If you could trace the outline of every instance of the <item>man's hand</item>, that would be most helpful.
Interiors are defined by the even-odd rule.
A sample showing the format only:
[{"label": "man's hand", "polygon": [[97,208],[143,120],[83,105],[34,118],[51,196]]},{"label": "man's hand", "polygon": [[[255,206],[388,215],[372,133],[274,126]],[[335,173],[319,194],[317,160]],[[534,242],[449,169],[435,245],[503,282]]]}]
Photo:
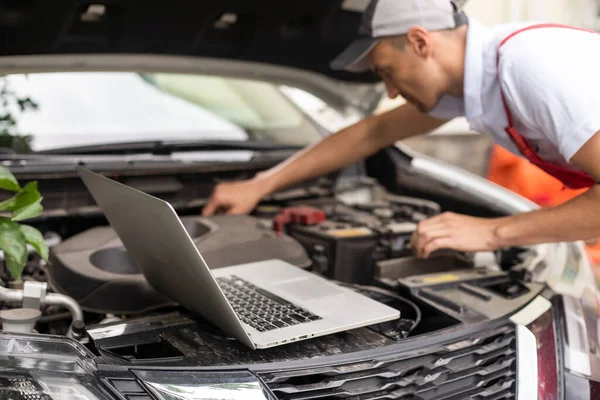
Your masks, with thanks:
[{"label": "man's hand", "polygon": [[264,182],[256,180],[250,180],[241,182],[227,183],[223,183],[216,186],[210,199],[203,209],[202,214],[206,216],[212,215],[218,212],[224,212],[228,214],[246,214],[252,211],[257,204],[267,192]]},{"label": "man's hand", "polygon": [[432,252],[441,249],[452,249],[465,252],[486,251],[496,250],[498,247],[496,231],[499,223],[499,219],[479,218],[447,212],[420,222],[416,230],[411,239],[411,246],[419,258],[428,258]]}]

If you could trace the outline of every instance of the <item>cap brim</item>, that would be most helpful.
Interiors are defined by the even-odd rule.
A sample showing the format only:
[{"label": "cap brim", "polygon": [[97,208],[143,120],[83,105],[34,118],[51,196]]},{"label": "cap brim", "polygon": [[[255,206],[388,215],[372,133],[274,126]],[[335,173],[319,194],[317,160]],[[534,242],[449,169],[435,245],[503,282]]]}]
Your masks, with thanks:
[{"label": "cap brim", "polygon": [[345,70],[351,72],[364,72],[370,69],[369,63],[367,57],[368,53],[374,48],[379,39],[367,37],[356,39],[356,40],[330,63],[330,67],[334,70]]}]

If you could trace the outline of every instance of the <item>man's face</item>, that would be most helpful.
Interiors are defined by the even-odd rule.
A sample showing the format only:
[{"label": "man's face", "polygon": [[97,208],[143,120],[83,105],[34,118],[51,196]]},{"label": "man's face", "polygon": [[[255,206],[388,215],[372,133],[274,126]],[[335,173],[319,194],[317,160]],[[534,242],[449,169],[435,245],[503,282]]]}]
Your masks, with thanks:
[{"label": "man's face", "polygon": [[371,67],[381,78],[385,84],[389,97],[393,99],[399,95],[409,102],[415,105],[421,112],[426,113],[432,110],[437,104],[443,92],[440,83],[438,67],[432,55],[432,49],[426,46],[432,46],[431,42],[414,43],[409,41],[405,37],[401,40],[382,39],[369,54],[369,59]]}]

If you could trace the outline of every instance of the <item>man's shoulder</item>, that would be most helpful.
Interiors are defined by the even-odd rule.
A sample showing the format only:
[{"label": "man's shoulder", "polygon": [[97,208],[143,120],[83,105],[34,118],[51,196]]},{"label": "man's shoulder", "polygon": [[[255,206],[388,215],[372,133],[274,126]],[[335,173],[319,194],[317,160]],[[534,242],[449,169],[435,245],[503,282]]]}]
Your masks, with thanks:
[{"label": "man's shoulder", "polygon": [[507,60],[513,62],[531,62],[535,66],[540,66],[548,62],[560,62],[572,57],[590,56],[600,48],[600,33],[566,25],[555,24],[542,21],[535,21],[518,24],[503,24],[495,26],[492,30],[493,39],[489,43],[495,50],[499,50],[501,60]]},{"label": "man's shoulder", "polygon": [[503,53],[509,53],[510,49],[514,49],[524,45],[528,45],[532,43],[532,35],[528,35],[517,33],[542,23],[535,21],[527,21],[529,22],[507,23],[497,24],[492,26],[487,29],[487,39],[485,42],[485,51],[489,54],[496,54],[499,49]]},{"label": "man's shoulder", "polygon": [[[565,86],[574,85],[581,87],[598,82],[597,66],[600,65],[600,37],[598,33],[560,27],[544,27],[537,29],[529,29],[515,34],[520,28],[509,33],[501,38],[498,44],[504,42],[499,51],[497,71],[501,84],[505,85],[507,80],[518,82],[514,90],[525,91],[536,90],[539,96],[548,95],[548,91],[553,90],[559,93],[565,90]],[[528,24],[524,27],[540,26],[537,24]],[[494,65],[497,58],[494,54]]]}]

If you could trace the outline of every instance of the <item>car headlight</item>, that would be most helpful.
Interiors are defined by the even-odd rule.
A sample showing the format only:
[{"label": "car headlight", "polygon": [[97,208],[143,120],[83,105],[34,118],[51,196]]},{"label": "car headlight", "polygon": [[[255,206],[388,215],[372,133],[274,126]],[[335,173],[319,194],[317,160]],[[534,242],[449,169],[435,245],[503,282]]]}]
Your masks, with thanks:
[{"label": "car headlight", "polygon": [[100,384],[93,376],[95,366],[90,357],[76,342],[64,339],[50,338],[35,335],[27,336],[8,334],[0,334],[0,398],[15,399],[33,399],[52,400],[56,399],[83,400],[102,400],[107,398]]},{"label": "car headlight", "polygon": [[535,398],[547,400],[559,399],[563,390],[567,399],[596,399],[592,393],[600,376],[600,345],[598,323],[600,319],[600,296],[594,291],[589,291],[580,299],[575,297],[562,295],[555,297],[552,302],[540,296],[521,311],[511,318],[518,326],[517,332],[518,358],[518,391],[525,395],[517,398]]},{"label": "car headlight", "polygon": [[518,370],[517,385],[518,399],[536,399],[553,400],[559,398],[559,360],[556,349],[556,326],[552,304],[545,297],[539,296],[518,313],[510,319],[517,324],[517,336]]},{"label": "car headlight", "polygon": [[558,327],[560,331],[560,350],[564,350],[564,366],[568,372],[600,382],[600,283],[597,276],[579,249],[572,245],[564,263],[564,268],[556,270],[557,275],[554,281],[554,292],[561,293],[556,302],[558,312],[556,315],[559,321]]},{"label": "car headlight", "polygon": [[600,339],[599,335],[600,331],[599,327],[600,315],[600,296],[598,292],[586,289],[581,298],[577,298],[569,296],[562,296],[563,310],[562,314],[564,334],[563,339],[565,350],[565,367],[570,371],[576,374],[587,377],[596,381],[600,381]]},{"label": "car headlight", "polygon": [[127,377],[111,374],[104,376],[98,369],[93,357],[80,343],[70,339],[37,335],[24,335],[1,333],[0,338],[0,399],[23,400],[27,399],[46,400],[107,400],[111,399],[146,400],[154,398],[162,400],[199,400],[203,399],[252,400],[275,400],[274,396],[257,377],[246,371],[236,371],[216,372],[144,369],[122,371]]},{"label": "car headlight", "polygon": [[[519,377],[518,386],[525,395],[517,398],[560,399],[558,398],[587,400],[600,398],[600,283],[581,244],[561,244],[548,247],[548,253],[544,256],[545,262],[533,271],[536,280],[547,283],[549,287],[548,295],[554,296],[549,301],[541,295],[511,318],[518,326],[517,332]],[[535,372],[528,368],[534,366]]]}]

